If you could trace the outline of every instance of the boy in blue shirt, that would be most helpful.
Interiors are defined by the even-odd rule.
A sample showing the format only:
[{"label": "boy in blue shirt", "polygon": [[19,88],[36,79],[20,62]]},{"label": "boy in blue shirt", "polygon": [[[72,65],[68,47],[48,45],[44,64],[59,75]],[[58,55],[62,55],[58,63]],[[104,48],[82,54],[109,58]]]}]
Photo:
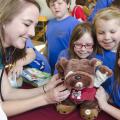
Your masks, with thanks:
[{"label": "boy in blue shirt", "polygon": [[58,57],[59,53],[64,49],[68,48],[69,44],[70,38],[72,31],[74,28],[79,22],[78,20],[71,16],[70,17],[69,10],[68,10],[70,6],[70,0],[46,0],[48,7],[50,7],[50,8],[52,12],[55,17],[55,18],[51,20],[48,22],[46,36],[48,48],[48,58],[52,71],[54,70],[54,67]]}]

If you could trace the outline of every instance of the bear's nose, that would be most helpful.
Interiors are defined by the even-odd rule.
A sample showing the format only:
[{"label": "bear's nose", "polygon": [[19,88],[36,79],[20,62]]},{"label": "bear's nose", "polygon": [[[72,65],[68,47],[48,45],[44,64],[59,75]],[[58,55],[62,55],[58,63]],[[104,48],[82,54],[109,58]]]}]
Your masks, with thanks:
[{"label": "bear's nose", "polygon": [[76,81],[77,80],[80,80],[82,78],[79,76],[75,76]]},{"label": "bear's nose", "polygon": [[83,87],[83,83],[81,82],[77,82],[75,86],[75,87],[82,88]]}]

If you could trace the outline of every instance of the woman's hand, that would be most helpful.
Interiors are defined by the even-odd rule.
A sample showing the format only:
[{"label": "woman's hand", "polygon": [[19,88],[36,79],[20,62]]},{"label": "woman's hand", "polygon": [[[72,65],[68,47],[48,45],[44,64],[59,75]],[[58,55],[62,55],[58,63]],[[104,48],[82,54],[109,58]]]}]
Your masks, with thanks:
[{"label": "woman's hand", "polygon": [[46,101],[50,104],[60,102],[64,100],[70,95],[70,91],[66,89],[66,87],[62,84],[58,86],[57,87],[52,89],[48,91],[47,90],[46,97]]},{"label": "woman's hand", "polygon": [[103,87],[99,87],[99,88],[96,93],[96,96],[95,96],[98,101],[99,106],[103,111],[104,107],[109,103],[107,103],[108,99],[109,98],[107,93],[105,91]]},{"label": "woman's hand", "polygon": [[61,79],[60,80],[57,74],[53,76],[49,82],[45,85],[44,84],[44,89],[47,93],[47,91],[53,89],[54,88],[59,84],[63,82]]}]

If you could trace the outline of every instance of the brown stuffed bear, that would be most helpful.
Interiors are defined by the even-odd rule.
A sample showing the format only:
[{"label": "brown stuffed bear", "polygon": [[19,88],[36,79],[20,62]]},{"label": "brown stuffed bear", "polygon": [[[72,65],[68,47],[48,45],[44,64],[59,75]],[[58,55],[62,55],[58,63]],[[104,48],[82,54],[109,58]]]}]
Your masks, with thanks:
[{"label": "brown stuffed bear", "polygon": [[79,59],[74,59],[68,60],[64,58],[61,58],[59,62],[56,65],[56,67],[58,71],[58,73],[61,79],[65,80],[64,81],[65,86],[70,90],[71,90],[71,93],[68,99],[58,104],[57,105],[57,111],[61,114],[66,114],[70,113],[75,110],[78,104],[80,107],[80,116],[86,120],[93,120],[98,116],[99,110],[98,104],[95,98],[96,90],[106,79],[112,75],[112,70],[111,70],[107,67],[103,65],[101,61],[95,58],[91,59],[92,60],[85,59],[77,60]]}]

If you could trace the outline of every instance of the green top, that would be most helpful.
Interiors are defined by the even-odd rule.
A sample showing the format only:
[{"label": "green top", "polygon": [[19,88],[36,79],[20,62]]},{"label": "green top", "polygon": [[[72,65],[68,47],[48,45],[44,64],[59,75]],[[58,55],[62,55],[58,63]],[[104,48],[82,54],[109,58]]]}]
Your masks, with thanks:
[{"label": "green top", "polygon": [[0,69],[3,69],[2,58],[2,53],[0,49]]}]

